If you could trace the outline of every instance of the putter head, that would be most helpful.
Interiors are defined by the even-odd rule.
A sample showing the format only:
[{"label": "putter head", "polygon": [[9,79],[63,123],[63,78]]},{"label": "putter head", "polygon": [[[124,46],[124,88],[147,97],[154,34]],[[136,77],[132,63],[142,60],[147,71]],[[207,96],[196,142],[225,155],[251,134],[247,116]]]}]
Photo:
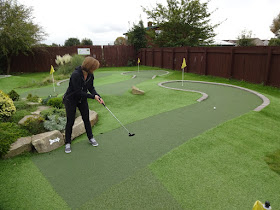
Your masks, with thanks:
[{"label": "putter head", "polygon": [[129,137],[136,135],[134,134],[133,134],[129,133]]}]

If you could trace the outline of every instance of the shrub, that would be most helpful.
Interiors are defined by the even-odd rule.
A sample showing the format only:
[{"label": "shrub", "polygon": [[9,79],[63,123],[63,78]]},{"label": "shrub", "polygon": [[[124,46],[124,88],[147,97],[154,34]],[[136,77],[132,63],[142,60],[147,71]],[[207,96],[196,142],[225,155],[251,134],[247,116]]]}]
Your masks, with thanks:
[{"label": "shrub", "polygon": [[130,60],[128,60],[127,66],[132,67],[132,66],[136,66],[136,61],[132,59]]},{"label": "shrub", "polygon": [[45,105],[47,105],[48,101],[52,98],[55,98],[55,96],[49,95],[48,97],[42,100],[42,104]]},{"label": "shrub", "polygon": [[12,90],[8,93],[8,94],[10,98],[14,101],[18,101],[19,99],[19,95],[16,91]]},{"label": "shrub", "polygon": [[66,123],[66,117],[60,117],[55,115],[52,115],[48,116],[48,118],[49,120],[44,121],[43,126],[44,124],[44,128],[50,131],[57,130],[61,131],[65,129]]},{"label": "shrub", "polygon": [[82,65],[83,59],[84,61],[84,56],[78,55],[77,54],[72,57],[71,62],[67,63],[63,65],[59,65],[57,71],[58,74],[70,75],[74,70],[76,67]]},{"label": "shrub", "polygon": [[33,96],[30,92],[27,97],[27,101],[32,102],[39,102],[40,100],[40,98],[36,95]]},{"label": "shrub", "polygon": [[57,65],[63,65],[71,62],[72,58],[73,57],[68,54],[66,54],[62,57],[58,55],[56,56],[56,60],[55,61]]},{"label": "shrub", "polygon": [[268,45],[271,46],[280,46],[280,38],[274,38],[270,39],[270,40]]},{"label": "shrub", "polygon": [[61,117],[66,117],[66,111],[65,109],[51,108],[46,110],[45,110],[41,112],[41,116],[46,120],[50,119],[49,118],[48,116],[55,115]]},{"label": "shrub", "polygon": [[47,103],[47,105],[60,109],[64,107],[63,100],[62,98],[51,98]]},{"label": "shrub", "polygon": [[16,112],[16,107],[15,107],[12,99],[6,94],[2,91],[0,89],[0,120],[5,120],[10,117]]},{"label": "shrub", "polygon": [[46,131],[44,128],[43,124],[44,120],[44,117],[43,119],[41,116],[36,118],[30,117],[25,121],[23,125],[30,133],[34,135],[37,134],[42,133]]},{"label": "shrub", "polygon": [[1,158],[9,151],[10,147],[11,144],[15,142],[18,138],[23,137],[31,135],[30,134],[27,130],[23,129],[18,125],[15,123],[5,122],[7,123],[0,123],[0,134],[1,132],[0,139],[0,156]]}]

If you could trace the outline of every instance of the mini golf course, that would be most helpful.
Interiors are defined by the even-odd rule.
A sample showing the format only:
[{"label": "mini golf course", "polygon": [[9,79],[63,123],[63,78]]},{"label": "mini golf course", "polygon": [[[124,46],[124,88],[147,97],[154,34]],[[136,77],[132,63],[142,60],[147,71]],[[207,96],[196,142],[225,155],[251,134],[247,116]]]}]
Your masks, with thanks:
[{"label": "mini golf course", "polygon": [[[164,79],[160,78],[167,71],[135,71],[119,76],[119,72],[105,72],[95,76],[95,85],[96,89],[106,102],[106,98],[120,96],[129,92],[132,85],[139,85],[145,87],[145,82],[154,79],[154,88],[159,88],[158,83],[167,88],[177,88],[164,96],[168,100],[173,91],[182,91],[182,97],[184,97],[183,91],[188,90],[198,91],[207,94],[208,98],[200,102],[194,101],[184,106],[163,112],[159,109],[159,113],[125,125],[130,130],[137,135],[129,137],[123,128],[119,126],[115,129],[95,136],[100,145],[96,148],[91,147],[84,136],[84,140],[74,141],[72,147],[72,152],[68,155],[64,153],[64,147],[52,152],[33,156],[32,160],[68,207],[75,209],[185,209],[187,204],[180,200],[180,196],[173,192],[172,186],[164,186],[149,167],[159,167],[161,158],[170,152],[179,148],[189,140],[225,122],[245,114],[262,105],[264,101],[256,94],[234,87],[230,87],[208,83],[196,83],[188,81],[177,81],[162,83]],[[204,146],[200,144],[193,147],[191,160],[189,164],[196,164],[197,180],[189,180],[187,172],[180,177],[185,180],[190,191],[196,192],[195,182],[204,182],[207,190],[213,190],[210,180],[212,176],[222,179],[224,171],[208,171],[204,168],[198,170],[200,162],[208,160],[198,156],[194,161],[195,151]],[[48,91],[44,88],[32,90],[32,93],[42,97],[48,95]],[[68,85],[68,81],[57,87],[57,93],[63,94]],[[233,192],[242,186],[233,184],[228,180],[230,187],[234,188]],[[201,93],[193,93],[197,101],[202,97]],[[118,113],[114,112],[114,106],[107,105],[118,118]],[[202,193],[201,200],[210,200]],[[229,165],[237,164],[228,159]],[[146,92],[153,91],[150,85]],[[183,171],[172,171],[172,173],[182,173]],[[112,122],[117,124],[114,118],[110,118]],[[165,174],[157,174],[164,179]],[[223,193],[224,189],[221,185],[221,192],[215,194]],[[107,79],[114,81],[110,83],[105,81]],[[216,204],[219,198],[213,198]],[[133,105],[137,100],[129,102]],[[190,200],[186,199],[187,203],[192,201],[190,196]],[[232,152],[223,150],[217,152]],[[105,79],[101,84],[97,83]],[[133,112],[139,112],[136,108]],[[126,119],[120,119],[123,123]],[[227,180],[221,180],[221,184]],[[112,79],[116,75],[117,79]],[[180,190],[180,185],[176,191]]]}]

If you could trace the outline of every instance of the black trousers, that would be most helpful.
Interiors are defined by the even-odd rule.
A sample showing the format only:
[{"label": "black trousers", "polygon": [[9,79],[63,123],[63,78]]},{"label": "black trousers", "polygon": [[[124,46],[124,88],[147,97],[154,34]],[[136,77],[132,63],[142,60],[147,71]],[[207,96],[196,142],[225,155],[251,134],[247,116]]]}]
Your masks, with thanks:
[{"label": "black trousers", "polygon": [[89,109],[87,100],[83,100],[81,103],[67,100],[65,100],[64,104],[66,109],[67,121],[65,131],[65,144],[70,143],[71,145],[71,139],[72,131],[75,120],[76,108],[78,107],[80,111],[84,124],[87,135],[87,136],[90,140],[93,136],[91,126],[89,119]]}]

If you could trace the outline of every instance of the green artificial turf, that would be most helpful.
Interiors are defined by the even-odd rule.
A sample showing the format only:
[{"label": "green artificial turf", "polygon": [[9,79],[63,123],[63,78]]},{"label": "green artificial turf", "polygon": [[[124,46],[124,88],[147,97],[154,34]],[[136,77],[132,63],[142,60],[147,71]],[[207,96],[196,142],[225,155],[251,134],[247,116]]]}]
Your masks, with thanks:
[{"label": "green artificial turf", "polygon": [[[181,78],[181,73],[172,71],[170,75],[137,84],[138,88],[146,90],[145,96],[132,96],[129,91],[118,95],[103,94],[105,101],[109,108],[126,124],[133,122],[135,123],[126,125],[136,133],[136,141],[131,141],[122,129],[113,130],[119,126],[105,109],[94,101],[90,101],[90,106],[99,113],[99,121],[92,131],[100,140],[100,147],[96,148],[88,147],[85,134],[75,140],[71,156],[64,156],[63,148],[48,154],[44,154],[21,156],[8,160],[0,160],[0,208],[5,209],[33,209],[34,205],[40,209],[64,209],[68,208],[64,197],[57,193],[60,186],[53,186],[52,182],[62,183],[55,179],[55,173],[43,176],[42,171],[47,170],[47,167],[54,168],[57,161],[64,161],[65,157],[69,157],[69,171],[73,167],[71,163],[75,161],[81,161],[77,174],[71,174],[79,182],[88,173],[83,166],[97,164],[118,175],[109,180],[111,182],[98,183],[99,189],[94,188],[82,199],[87,200],[79,206],[86,209],[134,209],[142,209],[146,207],[150,209],[211,209],[251,209],[255,200],[269,200],[274,208],[280,206],[279,193],[279,175],[270,169],[264,160],[267,155],[280,148],[279,143],[279,111],[280,104],[279,89],[224,79],[189,74],[185,74],[185,79],[204,80],[219,82],[230,83],[259,91],[267,96],[271,101],[271,105],[258,113],[253,111],[220,125],[218,121],[215,127],[188,141],[179,138],[174,142],[177,146],[168,145],[169,141],[163,145],[159,144],[157,149],[163,153],[154,153],[153,147],[148,144],[139,144],[139,134],[152,130],[151,135],[157,134],[157,123],[165,117],[159,115],[151,127],[146,122],[148,116],[153,116],[162,112],[166,115],[178,109],[184,109],[184,105],[194,104],[187,108],[196,107],[195,100],[201,95],[193,93],[182,93],[157,87],[153,82]],[[109,154],[103,160],[98,157],[81,162],[86,154],[103,155],[110,151],[116,157],[110,162]],[[40,160],[44,157],[50,161],[51,165],[46,165],[46,169],[38,170],[31,160]],[[111,141],[103,140],[112,133],[116,136],[124,136],[120,143],[114,141],[114,137]],[[156,161],[152,161],[149,166],[141,161],[143,157],[145,162],[149,158],[143,151],[149,151],[148,156],[152,155]],[[91,176],[101,177],[103,172],[93,170]],[[134,173],[121,175],[123,167],[128,169]],[[120,153],[122,146],[128,146],[132,150]],[[105,80],[111,76],[105,76],[100,86],[110,84]],[[119,168],[118,163],[119,158],[124,158],[123,166]],[[134,128],[141,120],[143,128]],[[211,120],[215,119],[211,115],[204,119]],[[89,180],[95,182],[89,178],[79,184],[85,183]],[[75,148],[84,151],[75,153]],[[106,146],[115,148],[107,151]],[[217,111],[225,111],[217,106]],[[169,127],[177,127],[172,122]],[[73,194],[74,199],[81,194]],[[129,164],[135,161],[142,164]],[[196,126],[191,123],[185,127]],[[166,153],[161,149],[166,147],[167,143]],[[61,174],[66,172],[58,168]],[[90,189],[86,185],[84,190]],[[95,196],[96,191],[101,192]],[[52,156],[57,159],[52,160]],[[108,175],[104,174],[105,179]],[[205,110],[201,109],[199,113]]]},{"label": "green artificial turf", "polygon": [[267,155],[265,159],[265,160],[271,169],[272,170],[279,174],[280,176],[280,149],[279,149],[275,151],[274,152]]},{"label": "green artificial turf", "polygon": [[46,209],[69,209],[68,205],[65,202],[53,189],[53,188],[47,180],[41,173],[37,167],[35,166],[30,157],[30,154],[6,160],[1,160],[0,165],[1,170],[0,171],[0,196],[1,194],[0,203],[0,209]]},{"label": "green artificial turf", "polygon": [[[185,106],[153,116],[149,113],[150,117],[136,121],[127,125],[129,129],[137,134],[133,137],[129,138],[122,128],[118,129],[96,136],[100,146],[94,150],[86,140],[73,145],[72,152],[68,157],[60,150],[34,158],[33,160],[57,191],[72,208],[78,208],[91,199],[98,196],[108,189],[133,175],[140,169],[145,167],[165,154],[190,139],[211,128],[216,126],[222,122],[241,115],[253,109],[257,106],[261,104],[261,100],[256,96],[250,93],[235,88],[204,84],[193,83],[184,85],[189,89],[200,89],[209,93],[209,99],[202,103],[197,103],[190,106]],[[136,109],[134,105],[139,103],[147,97],[146,95],[137,101],[131,100],[130,104],[132,108],[133,112],[145,113],[145,110],[154,109],[162,112],[164,109],[158,109],[158,106],[152,107],[150,103],[141,111]],[[156,89],[163,90],[159,87],[151,87],[149,90],[155,94],[152,90]],[[159,96],[165,99],[166,91]],[[182,97],[184,94],[178,91],[175,93]],[[217,110],[213,110],[213,103],[217,106]],[[123,105],[126,102],[119,99]],[[130,112],[127,110],[122,110],[122,112]],[[120,93],[111,91],[117,95]],[[155,81],[151,82],[156,85]]]}]

